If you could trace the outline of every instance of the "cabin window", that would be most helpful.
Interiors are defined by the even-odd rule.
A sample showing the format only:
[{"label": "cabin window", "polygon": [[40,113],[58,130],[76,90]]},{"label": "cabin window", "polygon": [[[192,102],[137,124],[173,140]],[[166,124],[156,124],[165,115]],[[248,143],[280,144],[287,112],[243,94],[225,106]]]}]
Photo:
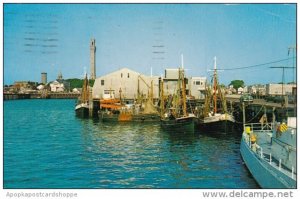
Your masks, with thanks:
[{"label": "cabin window", "polygon": [[130,77],[128,72],[128,79]]},{"label": "cabin window", "polygon": [[105,85],[104,84],[104,80],[101,80],[101,86]]},{"label": "cabin window", "polygon": [[122,79],[123,75],[121,72],[121,77]]},{"label": "cabin window", "polygon": [[196,81],[196,85],[200,85],[200,81]]}]

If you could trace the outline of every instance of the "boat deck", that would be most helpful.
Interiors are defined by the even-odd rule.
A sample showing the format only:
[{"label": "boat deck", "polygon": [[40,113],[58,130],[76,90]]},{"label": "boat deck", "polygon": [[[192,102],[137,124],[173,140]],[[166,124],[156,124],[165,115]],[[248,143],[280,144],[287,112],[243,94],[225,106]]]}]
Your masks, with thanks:
[{"label": "boat deck", "polygon": [[272,130],[255,130],[254,133],[256,136],[256,143],[251,145],[250,136],[244,133],[243,135],[243,139],[259,159],[260,159],[271,166],[276,170],[278,170],[293,179],[297,179],[297,175],[295,169],[290,170],[290,169],[281,164],[281,160],[278,160],[272,156],[271,149],[271,145],[272,141],[274,141],[272,138]]}]

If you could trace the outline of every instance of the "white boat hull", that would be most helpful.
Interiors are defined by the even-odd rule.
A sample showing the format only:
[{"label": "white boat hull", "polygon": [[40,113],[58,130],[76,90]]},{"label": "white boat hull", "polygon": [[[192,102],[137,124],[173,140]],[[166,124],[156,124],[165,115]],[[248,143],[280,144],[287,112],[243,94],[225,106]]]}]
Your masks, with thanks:
[{"label": "white boat hull", "polygon": [[296,188],[296,179],[295,181],[296,176],[292,177],[283,172],[281,172],[277,169],[271,164],[263,158],[262,158],[251,150],[248,143],[246,142],[244,138],[242,138],[241,143],[240,149],[241,155],[244,161],[250,172],[262,189],[263,188]]}]

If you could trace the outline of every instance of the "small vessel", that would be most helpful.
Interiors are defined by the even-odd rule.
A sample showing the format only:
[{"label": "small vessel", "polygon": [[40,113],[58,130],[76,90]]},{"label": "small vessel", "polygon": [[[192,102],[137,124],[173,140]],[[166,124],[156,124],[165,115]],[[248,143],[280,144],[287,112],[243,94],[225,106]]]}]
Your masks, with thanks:
[{"label": "small vessel", "polygon": [[82,90],[81,96],[79,98],[75,107],[76,116],[84,118],[89,116],[89,85],[87,75],[86,73],[84,80]]},{"label": "small vessel", "polygon": [[[171,100],[172,100],[171,107],[167,107],[167,111],[165,114],[165,107],[161,105],[161,124],[162,128],[168,131],[184,133],[194,133],[195,123],[195,115],[190,113],[187,113],[186,100],[186,90],[184,72],[183,65],[182,68],[177,69],[179,73],[177,87],[177,91],[174,95]],[[163,90],[162,88],[161,95],[161,100],[160,104],[164,106],[164,101]],[[163,85],[160,87],[163,88]],[[162,80],[161,83],[162,85]]]},{"label": "small vessel", "polygon": [[103,122],[158,122],[160,121],[160,117],[157,110],[155,108],[153,104],[152,99],[148,98],[148,100],[143,104],[144,105],[135,103],[133,104],[126,104],[126,105],[122,103],[122,99],[118,99],[106,99],[100,100],[100,109],[98,113],[99,118]]},{"label": "small vessel", "polygon": [[206,89],[206,94],[204,107],[202,115],[199,116],[199,126],[207,131],[213,132],[215,131],[222,132],[227,132],[231,130],[232,130],[233,125],[235,122],[234,116],[230,113],[228,112],[225,98],[220,87],[218,83],[217,74],[216,58],[215,56],[213,82],[212,90],[208,85]]},{"label": "small vessel", "polygon": [[285,122],[268,124],[258,123],[244,124],[244,130],[241,141],[240,148],[241,155],[245,163],[252,175],[260,186],[263,188],[297,188],[297,181],[296,183],[297,176],[296,153],[297,155],[296,142],[297,133],[296,122],[296,117],[287,117],[287,125]]}]

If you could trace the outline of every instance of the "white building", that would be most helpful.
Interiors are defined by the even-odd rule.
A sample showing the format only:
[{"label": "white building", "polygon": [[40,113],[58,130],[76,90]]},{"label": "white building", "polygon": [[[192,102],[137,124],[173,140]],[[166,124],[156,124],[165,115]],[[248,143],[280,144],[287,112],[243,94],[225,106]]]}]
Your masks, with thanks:
[{"label": "white building", "polygon": [[41,84],[42,85],[37,86],[37,90],[43,90],[45,86]]},{"label": "white building", "polygon": [[258,95],[265,95],[266,91],[266,89],[265,85],[257,84],[258,85],[253,85],[249,86],[249,90],[247,91],[251,94]]},{"label": "white building", "polygon": [[270,95],[274,96],[278,95],[282,95],[283,92],[283,95],[292,95],[293,91],[293,88],[296,88],[296,84],[267,84],[266,87],[266,95]]},{"label": "white building", "polygon": [[82,92],[82,88],[73,88],[72,91],[74,93],[81,93]]},{"label": "white building", "polygon": [[100,77],[96,78],[94,83],[93,90],[93,98],[101,99],[107,97],[107,91],[113,92],[116,98],[119,98],[121,92],[121,97],[127,99],[137,99],[138,87],[141,94],[147,96],[150,91],[151,85],[151,81],[153,86],[153,98],[159,98],[159,79],[157,75],[152,77],[143,75],[127,68],[123,68],[116,71]]},{"label": "white building", "polygon": [[[194,99],[204,99],[204,96],[206,84],[206,77],[189,77],[191,78],[186,78],[186,94],[192,96],[196,98]],[[163,79],[164,83],[164,94],[167,95],[176,93],[177,88],[178,84],[179,71],[178,68],[176,69],[165,69],[165,75]]]},{"label": "white building", "polygon": [[55,80],[56,81],[51,82],[50,85],[50,91],[53,92],[63,92],[65,90],[64,85],[64,84],[59,82]]},{"label": "white building", "polygon": [[239,87],[237,90],[238,94],[243,94],[244,92],[244,88],[243,87]]},{"label": "white building", "polygon": [[194,96],[196,100],[197,99],[203,99],[205,98],[205,94],[206,84],[207,78],[205,77],[191,77],[189,80],[189,85],[190,95]]},{"label": "white building", "polygon": [[[145,96],[148,96],[151,86],[151,81],[153,88],[153,98],[159,99],[160,93],[160,87],[159,83],[161,78],[157,76],[147,76],[134,71],[127,68],[124,68],[108,74],[101,77],[96,78],[93,88],[93,98],[100,99],[109,98],[113,97],[118,98],[120,97],[120,90],[121,92],[122,98],[131,99],[136,99],[138,91]],[[197,99],[203,99],[206,83],[206,77],[193,77],[189,78],[186,78],[186,93],[193,96]],[[162,79],[164,84],[164,95],[168,95],[176,93],[178,81],[178,76],[179,72],[177,67],[177,69],[165,69],[165,75]]]}]

